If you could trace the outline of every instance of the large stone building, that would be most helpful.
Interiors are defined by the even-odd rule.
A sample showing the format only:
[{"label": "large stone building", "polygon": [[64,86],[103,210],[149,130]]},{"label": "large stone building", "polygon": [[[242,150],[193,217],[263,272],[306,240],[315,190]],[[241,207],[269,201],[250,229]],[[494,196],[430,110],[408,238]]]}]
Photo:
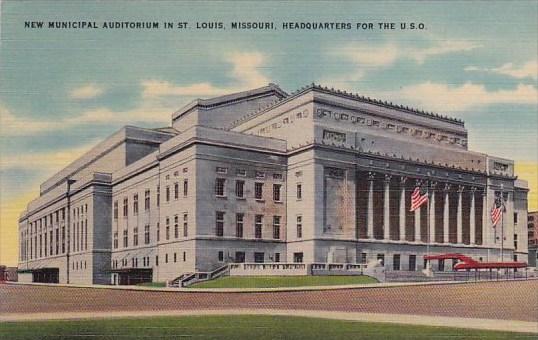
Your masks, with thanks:
[{"label": "large stone building", "polygon": [[[209,271],[230,262],[364,263],[374,259],[383,259],[388,270],[420,270],[426,253],[463,253],[482,260],[515,259],[527,261],[527,184],[516,178],[513,161],[467,150],[467,133],[463,121],[311,84],[290,95],[271,83],[265,87],[205,100],[196,100],[174,113],[170,127],[153,129],[125,126],[42,184],[39,197],[32,201],[20,218],[20,280],[49,281],[90,284],[144,280],[163,281],[173,279],[186,272]],[[420,183],[428,186],[430,204],[414,212],[409,212],[411,191]],[[492,228],[489,212],[498,196],[505,198],[505,213],[496,228]],[[449,270],[440,264],[434,270]]]}]

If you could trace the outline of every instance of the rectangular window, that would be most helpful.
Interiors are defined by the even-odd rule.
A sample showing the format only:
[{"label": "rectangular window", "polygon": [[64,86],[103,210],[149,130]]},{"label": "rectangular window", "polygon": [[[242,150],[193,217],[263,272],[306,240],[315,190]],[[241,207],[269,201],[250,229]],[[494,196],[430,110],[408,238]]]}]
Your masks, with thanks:
[{"label": "rectangular window", "polygon": [[257,182],[255,184],[255,199],[259,200],[263,199],[263,183]]},{"label": "rectangular window", "polygon": [[302,238],[303,233],[302,228],[302,215],[298,215],[296,218],[296,230],[297,238]]},{"label": "rectangular window", "polygon": [[215,195],[220,197],[224,197],[225,195],[225,179],[223,178],[217,178],[215,182]]},{"label": "rectangular window", "polygon": [[302,185],[301,183],[297,183],[296,188],[296,196],[297,200],[301,200],[302,198]]},{"label": "rectangular window", "polygon": [[244,188],[245,182],[242,180],[238,180],[236,181],[235,194],[237,198],[244,198]]},{"label": "rectangular window", "polygon": [[273,184],[273,200],[276,202],[281,202],[281,189],[282,185],[280,184]]},{"label": "rectangular window", "polygon": [[137,215],[138,213],[138,194],[135,194],[133,198],[133,211],[134,215]]},{"label": "rectangular window", "polygon": [[366,264],[367,262],[367,253],[362,252],[361,254],[360,263],[362,264]]},{"label": "rectangular window", "polygon": [[128,198],[124,198],[123,201],[123,217],[127,217],[128,215]]},{"label": "rectangular window", "polygon": [[166,202],[169,202],[170,200],[170,187],[168,186],[166,186],[165,193],[165,198]]},{"label": "rectangular window", "polygon": [[274,256],[274,262],[278,262],[276,263],[280,262],[280,253],[275,253]]},{"label": "rectangular window", "polygon": [[114,201],[113,206],[113,216],[116,221],[118,218],[118,201]]},{"label": "rectangular window", "polygon": [[236,216],[236,237],[241,238],[243,237],[243,232],[244,218],[244,214],[242,213],[237,213]]},{"label": "rectangular window", "polygon": [[165,221],[166,221],[165,236],[166,240],[169,240],[170,238],[170,219],[167,217]]},{"label": "rectangular window", "polygon": [[176,239],[179,238],[179,219],[177,215],[175,215],[174,218],[174,236]]},{"label": "rectangular window", "polygon": [[183,184],[183,196],[186,197],[188,196],[188,180],[186,179],[184,179]]},{"label": "rectangular window", "polygon": [[381,262],[380,263],[383,267],[384,265],[384,263],[385,255],[381,253],[377,254],[377,260]]},{"label": "rectangular window", "polygon": [[128,247],[128,230],[126,229],[124,230],[123,231],[123,248]]},{"label": "rectangular window", "polygon": [[262,231],[263,219],[263,215],[255,215],[255,238],[260,239],[262,238]]},{"label": "rectangular window", "polygon": [[217,173],[222,174],[226,174],[227,172],[227,168],[223,167],[217,167],[216,170]]},{"label": "rectangular window", "polygon": [[408,270],[411,271],[416,271],[416,255],[409,255],[409,263]]},{"label": "rectangular window", "polygon": [[138,246],[138,227],[135,227],[133,230],[133,246]]},{"label": "rectangular window", "polygon": [[168,253],[166,253],[165,256],[165,263],[168,263]]},{"label": "rectangular window", "polygon": [[183,236],[186,237],[188,236],[188,215],[189,214],[185,213],[183,215]]},{"label": "rectangular window", "polygon": [[217,211],[216,214],[216,232],[215,230],[216,236],[222,237],[224,233],[224,212]]},{"label": "rectangular window", "polygon": [[178,262],[177,261],[177,253],[174,253],[174,263]]},{"label": "rectangular window", "polygon": [[246,170],[244,169],[237,169],[236,171],[236,175],[238,176],[245,177],[246,175]]},{"label": "rectangular window", "polygon": [[183,252],[183,262],[186,262],[186,252]]},{"label": "rectangular window", "polygon": [[257,263],[264,263],[264,253],[262,252],[255,252],[254,255],[254,262]]},{"label": "rectangular window", "polygon": [[160,240],[160,224],[158,221],[156,228],[157,229],[156,232],[156,241],[159,242]]},{"label": "rectangular window", "polygon": [[113,245],[114,249],[117,249],[118,247],[118,232],[114,232],[113,241]]},{"label": "rectangular window", "polygon": [[223,262],[224,260],[224,253],[223,251],[219,251],[218,254],[218,260],[219,262]]},{"label": "rectangular window", "polygon": [[145,192],[145,196],[144,205],[145,211],[149,211],[150,209],[150,190],[146,190]]},{"label": "rectangular window", "polygon": [[279,216],[273,216],[273,239],[280,239],[280,231],[281,217]]},{"label": "rectangular window", "polygon": [[513,214],[514,224],[516,224],[518,223],[518,213],[515,213]]},{"label": "rectangular window", "polygon": [[156,195],[156,204],[158,208],[160,205],[160,186],[157,186]]},{"label": "rectangular window", "polygon": [[[62,253],[65,253],[66,251],[66,244],[65,240],[66,242],[65,226],[63,226],[61,231],[62,235],[61,234],[62,240]],[[51,242],[53,241],[51,240],[50,240]]]},{"label": "rectangular window", "polygon": [[57,227],[55,230],[55,254],[58,255],[59,253],[59,230]]},{"label": "rectangular window", "polygon": [[176,182],[174,185],[174,198],[176,201],[179,197],[179,183]]},{"label": "rectangular window", "polygon": [[149,224],[146,224],[144,227],[144,244],[149,244]]},{"label": "rectangular window", "polygon": [[159,257],[157,254],[155,257],[155,265],[158,266],[159,266]]},{"label": "rectangular window", "polygon": [[400,269],[400,254],[394,254],[393,257],[393,270],[395,271],[399,271]]}]

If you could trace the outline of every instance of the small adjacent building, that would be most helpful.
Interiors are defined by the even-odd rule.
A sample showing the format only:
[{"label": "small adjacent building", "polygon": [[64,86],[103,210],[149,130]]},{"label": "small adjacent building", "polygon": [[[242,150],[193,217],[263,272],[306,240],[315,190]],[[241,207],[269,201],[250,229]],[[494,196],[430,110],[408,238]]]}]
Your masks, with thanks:
[{"label": "small adjacent building", "polygon": [[[40,188],[40,196],[29,203],[19,220],[20,246],[20,281],[131,284],[139,282],[172,280],[186,273],[210,271],[229,263],[251,262],[256,263],[364,263],[381,258],[387,270],[418,270],[423,268],[425,255],[429,253],[461,253],[483,261],[512,260],[527,261],[527,184],[514,174],[514,161],[468,150],[468,133],[463,121],[433,113],[312,84],[289,94],[273,84],[264,87],[209,99],[198,99],[173,113],[170,126],[156,129],[126,126],[44,182]],[[412,191],[419,185],[427,185],[430,203],[413,212],[409,211]],[[493,228],[489,214],[496,201],[503,204],[502,220]],[[450,266],[439,263],[437,270],[451,270]]]}]

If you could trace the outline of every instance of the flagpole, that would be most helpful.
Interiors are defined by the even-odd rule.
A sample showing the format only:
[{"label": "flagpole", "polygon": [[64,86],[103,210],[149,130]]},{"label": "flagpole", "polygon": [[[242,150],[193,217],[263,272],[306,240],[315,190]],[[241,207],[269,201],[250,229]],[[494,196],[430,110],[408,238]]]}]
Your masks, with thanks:
[{"label": "flagpole", "polygon": [[501,184],[501,197],[500,195],[501,203],[501,262],[504,262],[504,214],[505,210],[504,199],[503,184]]}]

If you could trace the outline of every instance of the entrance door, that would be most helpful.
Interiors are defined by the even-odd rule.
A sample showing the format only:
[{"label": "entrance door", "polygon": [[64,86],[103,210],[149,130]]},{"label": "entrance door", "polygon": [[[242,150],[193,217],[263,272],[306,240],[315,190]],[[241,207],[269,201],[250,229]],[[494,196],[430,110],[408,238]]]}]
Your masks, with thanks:
[{"label": "entrance door", "polygon": [[235,255],[235,263],[244,263],[245,261],[245,252],[236,252]]},{"label": "entrance door", "polygon": [[303,261],[303,253],[301,252],[297,252],[299,253],[294,253],[294,262],[297,263],[302,263]]}]

